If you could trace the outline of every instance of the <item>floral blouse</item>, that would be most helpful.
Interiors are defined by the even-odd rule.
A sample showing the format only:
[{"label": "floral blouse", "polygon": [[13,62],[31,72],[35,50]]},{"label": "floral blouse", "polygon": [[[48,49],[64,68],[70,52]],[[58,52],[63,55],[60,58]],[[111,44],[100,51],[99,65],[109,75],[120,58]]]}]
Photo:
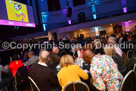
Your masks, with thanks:
[{"label": "floral blouse", "polygon": [[106,91],[105,90],[107,89],[109,91],[119,91],[119,90],[121,83],[122,79],[123,81],[123,77],[119,71],[118,71],[116,63],[114,63],[113,59],[110,57],[106,55],[97,55],[95,56],[94,56],[91,62],[91,65],[90,72],[94,81],[93,84],[98,90]]}]

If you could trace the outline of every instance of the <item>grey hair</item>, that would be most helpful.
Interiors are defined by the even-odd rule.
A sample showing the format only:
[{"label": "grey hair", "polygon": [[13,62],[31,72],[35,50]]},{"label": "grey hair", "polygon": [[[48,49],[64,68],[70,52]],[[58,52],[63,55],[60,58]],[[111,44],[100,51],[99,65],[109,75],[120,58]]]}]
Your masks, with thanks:
[{"label": "grey hair", "polygon": [[109,40],[112,44],[116,44],[116,38],[111,36],[111,37],[108,38],[108,42]]}]

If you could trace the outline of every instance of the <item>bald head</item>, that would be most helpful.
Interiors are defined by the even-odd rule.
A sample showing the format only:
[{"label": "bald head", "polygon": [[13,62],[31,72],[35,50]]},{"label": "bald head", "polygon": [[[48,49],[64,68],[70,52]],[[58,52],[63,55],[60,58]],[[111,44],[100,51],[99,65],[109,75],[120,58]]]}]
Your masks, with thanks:
[{"label": "bald head", "polygon": [[39,60],[42,61],[47,62],[49,57],[49,52],[47,51],[41,51],[39,56]]},{"label": "bald head", "polygon": [[90,50],[86,50],[85,52],[84,50],[84,55],[87,56],[91,56],[95,54]]},{"label": "bald head", "polygon": [[83,57],[85,61],[86,61],[89,65],[92,59],[95,55],[91,50],[85,50],[83,54]]}]

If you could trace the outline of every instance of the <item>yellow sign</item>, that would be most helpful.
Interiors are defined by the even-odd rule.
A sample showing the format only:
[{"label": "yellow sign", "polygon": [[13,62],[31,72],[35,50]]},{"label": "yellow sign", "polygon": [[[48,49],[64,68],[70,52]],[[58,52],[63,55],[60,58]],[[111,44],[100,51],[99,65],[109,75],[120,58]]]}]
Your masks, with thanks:
[{"label": "yellow sign", "polygon": [[18,21],[25,22],[29,22],[27,11],[27,9],[26,5],[20,3],[10,0],[5,0],[6,2],[7,12],[8,16],[8,20]]}]

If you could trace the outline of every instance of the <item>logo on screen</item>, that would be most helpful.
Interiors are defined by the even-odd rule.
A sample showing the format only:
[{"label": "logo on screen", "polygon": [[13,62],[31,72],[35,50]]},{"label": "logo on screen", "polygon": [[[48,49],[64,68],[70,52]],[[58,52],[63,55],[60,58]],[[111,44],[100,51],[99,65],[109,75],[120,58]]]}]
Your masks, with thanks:
[{"label": "logo on screen", "polygon": [[27,9],[26,5],[13,1],[9,0],[6,0],[6,5],[7,9],[8,17],[9,20],[20,21],[25,22],[29,22],[27,11]]},{"label": "logo on screen", "polygon": [[22,10],[20,9],[22,8],[20,4],[19,6],[16,2],[14,5],[15,10],[17,11]]}]

